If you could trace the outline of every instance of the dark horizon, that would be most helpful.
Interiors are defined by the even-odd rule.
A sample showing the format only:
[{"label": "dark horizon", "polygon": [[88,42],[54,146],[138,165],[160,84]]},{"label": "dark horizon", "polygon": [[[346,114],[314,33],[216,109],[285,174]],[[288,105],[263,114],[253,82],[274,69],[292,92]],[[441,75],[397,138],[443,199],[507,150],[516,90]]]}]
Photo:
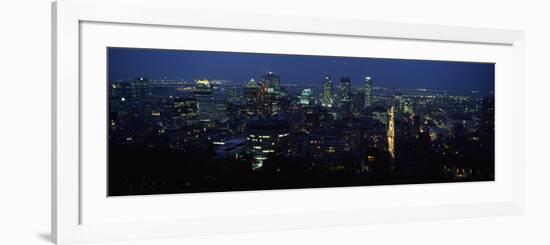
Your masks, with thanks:
[{"label": "dark horizon", "polygon": [[229,52],[128,48],[108,47],[108,77],[110,81],[131,79],[137,76],[142,76],[152,78],[182,79],[186,80],[204,78],[208,79],[229,80],[236,82],[244,82],[253,78],[258,79],[264,74],[271,72],[281,76],[282,83],[312,84],[321,82],[325,75],[331,75],[333,82],[338,83],[341,76],[351,77],[353,87],[362,86],[365,76],[372,76],[374,86],[411,89],[418,88],[459,91],[479,91],[484,94],[494,92],[495,63],[395,59],[300,55]]}]

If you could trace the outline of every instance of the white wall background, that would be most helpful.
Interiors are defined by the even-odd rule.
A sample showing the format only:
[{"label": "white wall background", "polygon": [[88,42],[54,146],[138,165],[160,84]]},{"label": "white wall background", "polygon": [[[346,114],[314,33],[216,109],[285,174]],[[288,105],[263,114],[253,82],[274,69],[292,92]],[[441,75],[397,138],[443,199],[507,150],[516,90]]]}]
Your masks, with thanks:
[{"label": "white wall background", "polygon": [[[366,19],[404,22],[503,28],[526,29],[527,48],[527,215],[520,216],[393,224],[255,233],[149,241],[113,243],[118,244],[367,244],[480,244],[484,243],[493,244],[549,244],[550,194],[550,159],[547,154],[550,127],[548,106],[549,72],[550,18],[546,1],[461,0],[457,1],[429,0],[383,0],[373,1],[357,0],[319,1],[281,0],[247,1],[243,0],[221,1],[202,0],[198,1],[189,1],[190,7],[197,9],[211,8],[215,9],[312,16],[327,16],[336,18]],[[0,9],[0,204],[0,244],[48,244],[50,227],[50,0],[12,0],[2,2]]]}]

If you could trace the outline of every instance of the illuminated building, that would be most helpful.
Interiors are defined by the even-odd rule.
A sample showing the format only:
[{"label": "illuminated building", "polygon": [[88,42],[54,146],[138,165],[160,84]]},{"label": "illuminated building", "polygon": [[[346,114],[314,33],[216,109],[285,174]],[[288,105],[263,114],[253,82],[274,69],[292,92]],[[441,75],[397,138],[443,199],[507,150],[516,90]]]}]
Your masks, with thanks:
[{"label": "illuminated building", "polygon": [[254,117],[257,113],[257,105],[258,95],[260,88],[259,84],[252,78],[246,85],[243,92],[245,106],[244,111],[248,118],[250,118]]},{"label": "illuminated building", "polygon": [[312,102],[313,97],[313,93],[311,89],[303,89],[300,96],[298,96],[300,101],[300,104],[305,105],[310,105]]},{"label": "illuminated building", "polygon": [[212,85],[209,80],[204,79],[200,79],[196,81],[196,90],[210,90],[212,89]]},{"label": "illuminated building", "polygon": [[412,103],[408,100],[404,100],[402,106],[404,114],[405,113],[413,114],[414,111],[413,110]]},{"label": "illuminated building", "polygon": [[278,113],[280,112],[281,108],[279,104],[280,95],[278,91],[268,85],[273,83],[268,80],[264,80],[261,87],[258,92],[257,95],[258,114],[261,118],[268,119],[273,117],[277,117]]},{"label": "illuminated building", "polygon": [[208,127],[222,126],[218,124],[224,123],[227,120],[225,100],[223,96],[216,94],[212,85],[207,79],[201,79],[196,81],[195,89],[194,89],[193,93],[195,97],[198,101],[198,117],[200,121],[204,123]]},{"label": "illuminated building", "polygon": [[289,156],[291,152],[289,142],[290,126],[285,120],[268,119],[270,120],[252,120],[247,123],[246,132],[247,151],[253,157],[252,169],[257,169],[261,168],[267,159],[276,156]]},{"label": "illuminated building", "polygon": [[331,80],[331,77],[327,75],[324,80],[323,83],[323,93],[321,97],[321,105],[324,107],[332,107],[334,103],[333,94],[333,84]]},{"label": "illuminated building", "polygon": [[210,124],[216,111],[215,103],[213,95],[213,88],[208,80],[204,79],[205,80],[197,80],[196,83],[195,88],[193,92],[195,97],[198,101],[198,117],[201,122],[203,122],[209,126],[214,126]]},{"label": "illuminated building", "polygon": [[264,81],[262,85],[257,94],[257,96],[258,116],[259,116],[264,119],[271,118],[273,112],[272,111],[272,97],[270,93],[269,94],[269,89],[268,82]]},{"label": "illuminated building", "polygon": [[175,98],[173,101],[173,107],[178,119],[180,120],[182,124],[186,124],[189,125],[195,123],[198,115],[199,107],[198,100],[195,98]]},{"label": "illuminated building", "polygon": [[372,80],[370,76],[366,76],[368,77],[365,77],[365,87],[364,92],[365,90],[364,102],[364,106],[365,108],[369,108],[372,104]]}]

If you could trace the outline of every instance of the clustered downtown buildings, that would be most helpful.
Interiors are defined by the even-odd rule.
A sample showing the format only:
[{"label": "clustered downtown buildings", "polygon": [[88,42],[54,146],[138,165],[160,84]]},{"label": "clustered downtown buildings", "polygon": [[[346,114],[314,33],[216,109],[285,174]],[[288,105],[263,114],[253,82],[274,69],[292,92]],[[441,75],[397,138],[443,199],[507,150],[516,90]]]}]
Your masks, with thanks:
[{"label": "clustered downtown buildings", "polygon": [[[361,81],[352,81],[351,77],[343,76],[336,83],[330,75],[319,76],[319,82],[315,84],[285,82],[279,75],[271,72],[246,82],[236,81],[199,79],[190,81],[163,79],[152,80],[144,77],[122,81],[110,81],[109,86],[109,146],[134,146],[144,152],[154,149],[179,153],[183,156],[198,156],[201,162],[192,163],[200,169],[201,164],[215,166],[208,172],[202,172],[203,177],[185,181],[184,186],[200,186],[202,181],[210,183],[209,188],[203,186],[201,190],[237,190],[241,187],[212,187],[210,179],[221,176],[244,173],[253,175],[256,171],[270,177],[285,171],[304,172],[285,180],[302,183],[290,185],[273,182],[271,187],[263,182],[264,188],[305,187],[436,182],[467,180],[494,180],[494,101],[492,96],[482,96],[477,91],[457,92],[440,90],[387,88],[373,86],[373,78],[366,74]],[[119,156],[117,161],[131,160]],[[242,189],[252,189],[244,183]],[[111,149],[109,154],[120,154]],[[157,188],[154,192],[164,192]],[[299,178],[308,180],[295,181]],[[182,162],[187,159],[176,159]]]}]

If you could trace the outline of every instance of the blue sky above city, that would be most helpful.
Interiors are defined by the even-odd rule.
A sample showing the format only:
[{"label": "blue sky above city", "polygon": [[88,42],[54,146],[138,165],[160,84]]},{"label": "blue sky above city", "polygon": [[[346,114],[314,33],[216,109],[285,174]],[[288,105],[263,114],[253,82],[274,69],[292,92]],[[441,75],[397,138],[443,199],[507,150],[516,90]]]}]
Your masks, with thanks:
[{"label": "blue sky above city", "polygon": [[258,79],[264,74],[270,71],[280,76],[282,83],[308,84],[321,83],[325,75],[330,75],[337,85],[341,76],[351,77],[353,86],[363,86],[365,76],[372,76],[374,86],[393,88],[412,88],[443,89],[457,91],[478,91],[485,92],[494,91],[495,63],[487,63],[415,60],[370,58],[272,54],[198,51],[149,49],[119,48],[108,48],[108,77],[111,81],[129,79],[139,76],[143,76],[152,78],[185,79],[218,79],[244,82],[254,78]]}]

